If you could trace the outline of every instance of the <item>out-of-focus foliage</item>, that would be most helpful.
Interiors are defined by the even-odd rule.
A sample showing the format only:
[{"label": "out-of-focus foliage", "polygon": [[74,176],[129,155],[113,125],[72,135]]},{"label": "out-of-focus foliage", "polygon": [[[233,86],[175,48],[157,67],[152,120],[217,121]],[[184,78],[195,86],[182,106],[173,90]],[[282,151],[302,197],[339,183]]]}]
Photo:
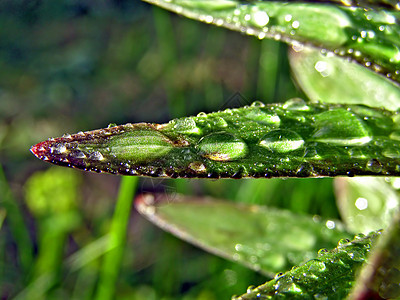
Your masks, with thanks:
[{"label": "out-of-focus foliage", "polygon": [[[53,194],[49,188],[57,182],[53,169],[42,178],[41,191],[29,188],[25,183],[46,167],[29,153],[29,148],[40,140],[70,132],[105,127],[111,122],[120,123],[148,121],[162,123],[176,117],[249,104],[260,95],[271,95],[263,100],[271,102],[299,95],[290,79],[285,49],[276,42],[267,43],[251,40],[244,36],[177,17],[139,1],[95,1],[0,1],[0,161],[5,172],[0,174],[0,200],[1,220],[5,216],[0,235],[0,294],[5,300],[31,291],[49,299],[91,299],[95,295],[103,257],[108,247],[108,234],[118,188],[118,178],[113,176],[60,171],[63,185],[71,178],[77,178],[75,198],[70,207],[78,223],[63,233],[65,244],[57,249],[58,263],[50,263],[54,256],[38,253],[45,236],[46,220],[60,216],[52,212],[61,209],[53,199],[63,199],[67,194]],[[157,299],[161,297],[172,299],[222,299],[241,292],[251,283],[263,283],[264,277],[235,263],[231,263],[197,249],[155,228],[132,210],[128,227],[127,244],[116,284],[116,298]],[[220,181],[205,182],[201,181],[142,179],[139,183],[139,191],[201,193],[233,199],[238,191],[266,189],[267,185],[255,183]],[[333,197],[329,195],[330,181],[325,180],[316,188],[329,199],[329,203],[309,206],[317,212],[324,212],[328,218],[338,218]],[[298,182],[289,181],[287,186],[294,193],[276,194],[276,205],[294,205],[307,210],[308,204],[296,204],[295,195],[305,189]],[[261,57],[267,63],[266,50],[283,63],[278,73],[265,67],[258,67]],[[31,211],[30,199],[36,203],[37,195],[47,195],[45,215],[39,215]],[[42,277],[35,273],[39,260],[55,272]],[[255,81],[259,75],[275,79],[268,89]],[[266,202],[264,196],[255,191],[250,201]],[[270,188],[281,186],[280,182],[271,182]],[[317,196],[309,194],[309,202]],[[284,197],[287,204],[279,203]]]},{"label": "out-of-focus foliage", "polygon": [[308,47],[298,47],[290,52],[290,60],[293,71],[297,81],[310,100],[330,103],[363,104],[369,106],[382,107],[389,110],[396,110],[400,108],[400,90],[398,86],[386,78],[375,73],[358,64],[343,59],[332,54],[327,54],[323,55],[319,50]]},{"label": "out-of-focus foliage", "polygon": [[335,239],[351,237],[350,233],[344,231],[340,222],[314,219],[309,216],[297,215],[288,211],[254,205],[243,205],[209,198],[201,199],[179,195],[174,195],[173,202],[169,202],[169,198],[164,195],[139,195],[136,201],[136,208],[153,223],[177,236],[213,253],[241,263],[255,270],[271,276],[282,270],[286,270],[293,266],[315,257],[318,250],[324,247],[333,248]]},{"label": "out-of-focus foliage", "polygon": [[[118,179],[107,175],[81,174],[50,170],[41,175],[43,164],[33,159],[28,150],[30,146],[50,136],[59,136],[65,133],[104,127],[110,122],[123,123],[144,121],[161,123],[174,118],[251,104],[255,100],[274,102],[305,95],[295,89],[291,80],[285,44],[266,40],[261,41],[179,17],[136,0],[100,1],[7,1],[0,2],[0,161],[2,165],[0,176],[0,222],[5,216],[0,235],[0,292],[3,299],[15,298],[84,299],[100,298],[98,283],[102,271],[106,273],[103,258],[110,248],[110,225],[117,195]],[[109,295],[114,290],[116,299],[227,299],[233,294],[242,294],[250,284],[258,285],[266,281],[265,277],[243,267],[203,252],[155,228],[131,210],[131,217],[128,223],[121,222],[127,232],[127,241],[117,279],[104,295]],[[143,179],[139,183],[139,192],[183,193],[190,195],[210,195],[214,197],[286,208],[299,213],[318,214],[330,220],[339,218],[333,195],[330,179],[302,180],[263,180],[239,181],[169,180]],[[52,246],[50,236],[61,213],[60,223],[67,214],[74,215]],[[77,195],[64,210],[52,203],[52,199],[64,199],[68,195]],[[70,191],[65,196],[56,191],[60,188]]]}]

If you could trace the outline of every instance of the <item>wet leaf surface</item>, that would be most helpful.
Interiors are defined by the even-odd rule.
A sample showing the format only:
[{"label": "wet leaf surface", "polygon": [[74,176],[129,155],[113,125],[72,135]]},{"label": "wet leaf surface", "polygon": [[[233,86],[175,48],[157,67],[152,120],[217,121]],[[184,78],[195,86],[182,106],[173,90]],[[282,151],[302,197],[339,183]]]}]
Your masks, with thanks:
[{"label": "wet leaf surface", "polygon": [[368,236],[362,235],[355,236],[354,240],[343,239],[339,241],[336,248],[330,251],[322,248],[318,253],[318,257],[309,261],[302,265],[292,268],[289,272],[277,274],[274,279],[258,287],[249,287],[247,293],[233,299],[241,300],[260,299],[345,299],[354,285],[356,274],[365,261],[370,250],[380,233],[378,232]]},{"label": "wet leaf surface", "polygon": [[400,83],[400,28],[397,21],[400,17],[400,12],[393,10],[372,10],[361,7],[347,7],[324,3],[306,3],[298,1],[287,2],[265,1],[237,1],[231,0],[209,1],[195,0],[191,1],[181,0],[146,0],[146,1],[190,18],[256,36],[260,39],[271,38],[284,41],[300,47],[299,43],[313,45],[327,53],[331,52],[344,57],[348,57],[395,81]]},{"label": "wet leaf surface", "polygon": [[129,124],[75,134],[47,140],[32,147],[31,151],[40,159],[56,164],[91,171],[127,175],[137,175],[157,177],[213,178],[272,177],[308,177],[345,175],[349,176],[360,175],[400,176],[400,119],[397,113],[380,109],[359,105],[309,104],[297,97],[282,104],[265,105],[260,102],[254,102],[251,106],[208,114],[200,113],[195,117],[188,117],[173,120],[165,124],[151,124],[147,123]]},{"label": "wet leaf surface", "polygon": [[384,232],[374,248],[369,259],[369,263],[364,265],[358,277],[357,284],[349,299],[350,300],[384,299],[399,299],[400,295],[400,216],[398,212],[397,214],[393,219],[388,229]]}]

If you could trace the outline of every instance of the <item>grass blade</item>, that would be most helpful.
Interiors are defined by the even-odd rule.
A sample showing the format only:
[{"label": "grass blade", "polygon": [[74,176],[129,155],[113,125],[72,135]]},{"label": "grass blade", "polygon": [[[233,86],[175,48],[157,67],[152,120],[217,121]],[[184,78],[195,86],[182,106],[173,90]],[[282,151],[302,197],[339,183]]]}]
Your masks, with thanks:
[{"label": "grass blade", "polygon": [[251,106],[208,114],[201,113],[194,117],[176,119],[166,124],[128,124],[47,140],[32,147],[31,151],[40,159],[56,164],[91,171],[128,175],[137,175],[159,177],[241,178],[246,177],[314,177],[318,176],[361,175],[400,176],[400,119],[396,113],[389,111],[357,105],[309,104],[300,99],[291,99],[285,103],[266,106],[259,102],[254,102]]},{"label": "grass blade", "polygon": [[103,300],[113,299],[118,275],[120,268],[125,247],[127,228],[133,199],[136,189],[138,178],[132,177],[122,177],[117,203],[111,225],[109,236],[109,240],[108,251],[105,255],[101,268],[99,282],[96,294],[94,299]]}]

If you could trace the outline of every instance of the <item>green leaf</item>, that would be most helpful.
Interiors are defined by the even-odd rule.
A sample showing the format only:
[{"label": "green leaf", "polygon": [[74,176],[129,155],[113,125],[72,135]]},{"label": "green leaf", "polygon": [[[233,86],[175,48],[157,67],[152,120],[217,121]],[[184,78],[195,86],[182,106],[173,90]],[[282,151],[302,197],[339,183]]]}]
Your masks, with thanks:
[{"label": "green leaf", "polygon": [[342,218],[349,230],[356,232],[368,233],[368,232],[388,227],[392,218],[399,208],[399,198],[398,194],[388,182],[389,179],[369,177],[361,177],[359,178],[336,178],[335,182],[337,202]]},{"label": "green leaf", "polygon": [[285,273],[280,273],[276,275],[274,279],[262,285],[255,288],[249,288],[246,294],[232,298],[239,300],[262,299],[344,299],[349,293],[354,283],[356,274],[358,270],[363,264],[367,256],[379,233],[373,233],[366,237],[363,235],[356,236],[354,240],[350,241],[345,239],[340,240],[336,248],[330,251],[324,250],[319,251],[318,258],[309,261],[303,265],[296,267]]},{"label": "green leaf", "polygon": [[189,242],[217,255],[239,262],[253,269],[271,276],[278,271],[286,270],[295,265],[315,257],[317,250],[323,247],[334,247],[338,238],[351,237],[349,233],[339,229],[341,226],[339,222],[318,220],[309,216],[297,215],[287,211],[261,206],[240,204],[216,200],[181,196],[182,195],[140,195],[135,202],[137,210],[158,226]]},{"label": "green leaf", "polygon": [[372,71],[354,63],[333,55],[323,55],[319,50],[308,47],[303,47],[290,52],[290,62],[297,81],[302,89],[312,101],[319,101],[329,103],[356,104],[362,104],[375,107],[382,107],[389,110],[396,110],[400,108],[400,90],[398,86],[386,78],[378,75]]},{"label": "green leaf", "polygon": [[323,3],[306,3],[298,1],[293,2],[220,0],[216,1],[190,0],[144,0],[190,18],[256,36],[261,39],[266,38],[272,38],[294,44],[304,43],[333,52],[338,55],[350,58],[398,82],[400,81],[400,28],[396,21],[400,18],[400,12],[388,10],[368,10],[362,7],[346,7]]},{"label": "green leaf", "polygon": [[374,248],[369,259],[369,263],[364,265],[358,277],[359,279],[355,288],[351,294],[349,300],[374,299],[400,299],[400,233],[400,215],[398,211],[389,228],[384,232]]},{"label": "green leaf", "polygon": [[400,175],[400,118],[396,113],[375,108],[354,105],[308,104],[300,99],[291,99],[285,103],[266,106],[258,101],[251,106],[208,114],[201,113],[194,117],[175,119],[166,124],[127,124],[48,140],[33,146],[31,150],[38,158],[56,164],[90,171],[105,172],[116,174],[161,177],[241,178],[246,177],[307,177],[349,175],[369,175],[396,176]]}]

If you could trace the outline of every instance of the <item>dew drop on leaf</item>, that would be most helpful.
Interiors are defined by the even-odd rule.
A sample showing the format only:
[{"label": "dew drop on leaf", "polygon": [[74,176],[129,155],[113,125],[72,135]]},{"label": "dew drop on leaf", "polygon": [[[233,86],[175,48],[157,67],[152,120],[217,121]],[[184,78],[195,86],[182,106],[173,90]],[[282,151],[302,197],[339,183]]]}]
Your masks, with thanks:
[{"label": "dew drop on leaf", "polygon": [[55,146],[51,148],[52,153],[59,154],[65,153],[67,151],[67,147],[63,144],[59,143],[61,144],[56,144]]},{"label": "dew drop on leaf", "polygon": [[251,107],[265,107],[265,104],[263,102],[259,101],[254,101],[251,105]]},{"label": "dew drop on leaf", "polygon": [[318,257],[319,257],[323,255],[324,255],[329,252],[326,248],[322,248],[318,251],[318,255],[317,253]]},{"label": "dew drop on leaf", "polygon": [[324,272],[326,270],[326,266],[324,262],[316,259],[314,260],[313,261],[313,262],[310,267],[310,271],[315,272]]},{"label": "dew drop on leaf", "polygon": [[95,160],[100,161],[104,159],[103,155],[98,151],[96,151],[92,152],[89,156],[90,161],[91,160]]},{"label": "dew drop on leaf", "polygon": [[196,161],[189,164],[189,169],[193,170],[193,171],[197,172],[197,173],[206,171],[206,169],[205,165],[201,162]]},{"label": "dew drop on leaf", "polygon": [[321,113],[315,116],[315,123],[314,123],[316,130],[312,137],[315,140],[321,142],[335,144],[343,146],[358,145],[363,145],[371,141],[372,139],[368,130],[363,121],[352,113],[344,109],[335,109]]},{"label": "dew drop on leaf", "polygon": [[376,173],[380,173],[382,170],[382,166],[380,162],[376,159],[370,159],[372,160],[368,161],[367,166],[366,166],[369,171]]},{"label": "dew drop on leaf", "polygon": [[173,147],[168,138],[158,131],[145,129],[146,130],[136,130],[123,133],[112,138],[105,144],[105,150],[109,155],[118,157],[121,159],[131,160],[137,162],[153,160],[169,152]]},{"label": "dew drop on leaf", "polygon": [[287,110],[300,111],[306,111],[310,110],[310,108],[304,100],[300,98],[294,98],[287,100],[282,107]]},{"label": "dew drop on leaf", "polygon": [[396,159],[400,158],[400,149],[392,147],[388,147],[384,149],[382,153],[384,156],[389,158]]},{"label": "dew drop on leaf", "polygon": [[201,129],[197,127],[196,123],[193,118],[185,118],[181,119],[178,119],[174,121],[174,127],[173,127],[176,132],[186,134],[198,134],[202,131],[199,130]]},{"label": "dew drop on leaf", "polygon": [[279,125],[281,121],[279,116],[275,114],[271,114],[266,112],[261,109],[255,109],[250,111],[245,115],[246,119],[247,119],[268,125],[272,125],[279,126]]},{"label": "dew drop on leaf", "polygon": [[242,139],[238,138],[231,134],[222,132],[220,133],[214,133],[204,137],[200,140],[196,147],[201,155],[209,159],[216,161],[230,161],[242,158],[246,156],[248,152],[248,148],[246,143]]},{"label": "dew drop on leaf", "polygon": [[251,20],[254,24],[255,25],[259,27],[262,27],[268,24],[269,22],[269,18],[268,14],[264,11],[255,11],[257,12],[253,13]]},{"label": "dew drop on leaf", "polygon": [[339,247],[340,247],[349,243],[350,243],[350,240],[348,239],[340,239],[337,245]]},{"label": "dew drop on leaf", "polygon": [[361,239],[365,238],[367,236],[365,234],[361,233],[360,233],[356,235],[355,234],[354,239],[357,239],[355,240],[359,239],[358,240]]},{"label": "dew drop on leaf", "polygon": [[71,152],[70,155],[71,158],[79,159],[83,159],[87,157],[86,156],[82,151],[73,151],[75,152]]},{"label": "dew drop on leaf", "polygon": [[304,145],[304,141],[302,137],[294,131],[286,130],[272,130],[261,138],[259,145],[263,147],[268,149],[273,152],[284,153],[290,152],[302,148]]}]

